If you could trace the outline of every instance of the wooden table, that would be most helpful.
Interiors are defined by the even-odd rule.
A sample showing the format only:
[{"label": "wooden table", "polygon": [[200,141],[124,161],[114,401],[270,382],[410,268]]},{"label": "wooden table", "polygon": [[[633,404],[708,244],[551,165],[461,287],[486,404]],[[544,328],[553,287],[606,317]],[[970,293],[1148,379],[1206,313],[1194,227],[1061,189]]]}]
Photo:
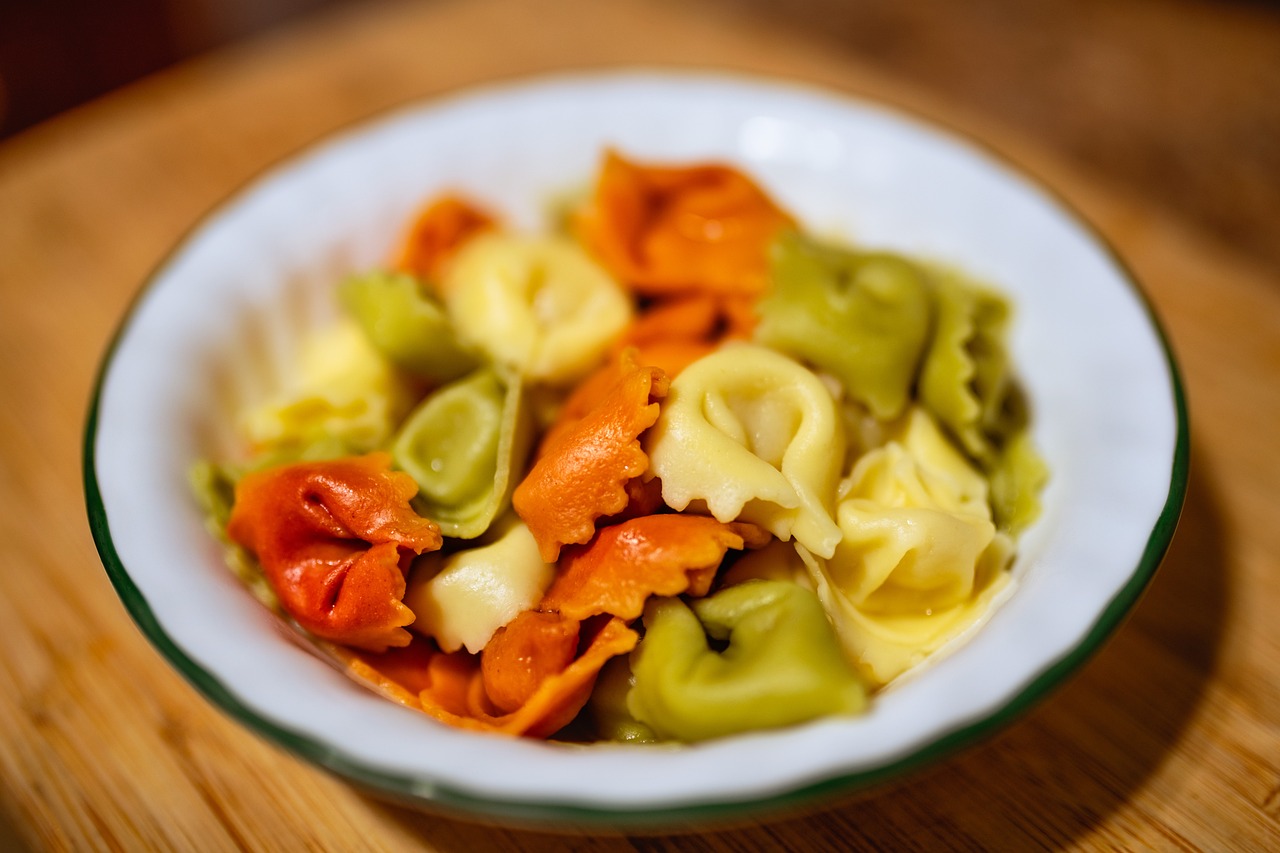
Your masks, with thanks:
[{"label": "wooden table", "polygon": [[[54,848],[301,849],[706,850],[867,848],[1280,848],[1280,419],[1280,275],[1245,263],[1141,199],[1124,197],[1002,129],[772,28],[665,3],[482,0],[362,7],[190,64],[11,140],[0,148],[0,635],[0,791],[15,843]],[[336,128],[395,105],[481,81],[538,71],[630,63],[729,68],[783,75],[896,102],[975,134],[1052,185],[1101,229],[1145,284],[1181,358],[1192,409],[1192,481],[1183,520],[1164,565],[1135,614],[1077,678],[1005,732],[924,773],[810,816],[682,837],[565,837],[488,828],[385,806],[258,740],[210,707],[172,671],[133,626],[100,568],[82,508],[79,446],[96,361],[139,283],[201,214],[268,165]]]}]

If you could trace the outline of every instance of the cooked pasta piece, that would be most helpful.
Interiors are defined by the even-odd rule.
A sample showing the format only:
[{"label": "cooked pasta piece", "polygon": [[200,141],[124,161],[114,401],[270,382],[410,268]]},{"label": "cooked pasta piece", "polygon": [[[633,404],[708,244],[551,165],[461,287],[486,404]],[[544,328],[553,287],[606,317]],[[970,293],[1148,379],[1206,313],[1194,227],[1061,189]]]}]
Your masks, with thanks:
[{"label": "cooked pasta piece", "polygon": [[405,591],[405,567],[412,555],[437,550],[443,542],[437,525],[413,512],[408,502],[418,488],[407,475],[389,470],[390,456],[381,452],[362,457],[289,465],[246,474],[237,485],[235,501],[228,524],[228,536],[255,555],[284,610],[305,629],[319,637],[375,651],[409,644],[410,636],[405,628],[415,616],[401,601]]},{"label": "cooked pasta piece", "polygon": [[[634,684],[627,695],[627,706],[632,716],[662,738],[695,741],[736,733],[796,724],[825,715],[859,713],[866,705],[866,687],[846,659],[815,594],[799,585],[778,580],[751,580],[687,605],[677,598],[651,598],[644,615],[645,635],[631,657]],[[712,641],[725,645],[722,652],[712,646]]]},{"label": "cooked pasta piece", "polygon": [[881,421],[897,417],[908,403],[931,328],[932,299],[922,269],[898,256],[882,253],[861,253],[820,245],[792,232],[778,241],[773,250],[771,290],[756,307],[761,318],[754,335],[757,341],[804,360],[840,379],[848,396],[863,404]]},{"label": "cooked pasta piece", "polygon": [[664,502],[680,512],[691,506],[704,507],[719,521],[743,520],[759,525],[782,539],[795,538],[814,552],[830,556],[842,536],[832,517],[845,440],[836,404],[829,390],[811,371],[789,358],[757,345],[729,345],[687,367],[674,381],[656,424],[646,437],[645,446],[650,456],[650,475],[661,479]]},{"label": "cooked pasta piece", "polygon": [[644,295],[663,295],[697,293],[756,297],[766,288],[768,244],[778,232],[793,222],[755,183],[738,170],[721,164],[680,167],[641,165],[610,151],[606,154],[591,202],[578,219],[578,230],[586,245],[614,275]]},{"label": "cooked pasta piece", "polygon": [[303,340],[295,370],[272,399],[242,414],[240,429],[257,452],[278,451],[286,456],[321,442],[338,440],[352,452],[362,453],[381,447],[411,404],[413,392],[389,362],[377,352],[354,321],[346,320],[322,329]]},{"label": "cooked pasta piece", "polygon": [[421,283],[410,275],[373,272],[346,280],[339,288],[340,301],[349,314],[354,317],[378,352],[399,368],[433,383],[448,382],[478,367],[479,359],[459,344],[442,305],[424,291]]},{"label": "cooked pasta piece", "polygon": [[586,543],[594,536],[596,520],[624,511],[636,493],[628,484],[648,471],[649,460],[641,446],[640,435],[658,419],[659,401],[667,395],[668,382],[664,373],[655,368],[633,367],[622,376],[608,395],[546,447],[513,495],[513,506],[532,531],[545,561],[555,562],[563,545]]},{"label": "cooked pasta piece", "polygon": [[509,519],[491,542],[445,554],[438,552],[423,556],[414,562],[403,601],[417,616],[410,628],[415,632],[432,637],[445,652],[452,652],[464,647],[471,653],[481,652],[494,634],[521,613],[536,606],[555,578],[555,566],[542,562],[536,543],[525,525],[516,519]]},{"label": "cooked pasta piece", "polygon": [[392,451],[396,464],[412,476],[421,490],[414,501],[420,512],[438,522],[444,534],[452,538],[472,539],[484,533],[496,517],[507,508],[514,484],[522,474],[532,439],[533,426],[524,405],[519,379],[502,376],[496,370],[484,369],[432,393],[408,418],[393,440]]},{"label": "cooked pasta piece", "polygon": [[598,364],[631,318],[631,302],[617,283],[576,245],[564,239],[485,234],[472,239],[461,249],[446,273],[443,289],[448,314],[462,343],[482,351],[489,359],[532,380],[563,385],[581,378]]},{"label": "cooked pasta piece", "polygon": [[1009,538],[997,532],[991,518],[986,481],[949,442],[929,416],[917,408],[900,436],[861,457],[843,486],[836,516],[844,536],[832,556],[824,560],[800,551],[808,560],[814,585],[836,625],[844,645],[871,684],[885,684],[976,622],[1009,576],[1003,571],[1011,553]]},{"label": "cooked pasta piece", "polygon": [[759,548],[771,540],[770,534],[752,524],[722,523],[704,516],[664,514],[638,518],[600,530],[589,544],[565,549],[560,561],[560,573],[539,606],[579,620],[605,613],[629,620],[640,618],[645,602],[651,595],[668,596],[683,594],[705,596],[728,549]]}]

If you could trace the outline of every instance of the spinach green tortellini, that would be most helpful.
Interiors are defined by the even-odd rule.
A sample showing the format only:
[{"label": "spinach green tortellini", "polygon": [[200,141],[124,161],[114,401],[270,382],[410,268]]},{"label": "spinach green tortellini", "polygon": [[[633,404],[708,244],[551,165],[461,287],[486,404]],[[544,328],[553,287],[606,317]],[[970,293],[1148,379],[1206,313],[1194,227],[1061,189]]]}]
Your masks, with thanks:
[{"label": "spinach green tortellini", "polygon": [[760,318],[756,340],[805,360],[838,378],[850,396],[868,407],[877,418],[890,419],[899,415],[910,397],[918,367],[930,337],[932,304],[930,292],[923,270],[903,258],[887,253],[855,252],[821,245],[794,234],[783,237],[773,246],[771,271],[772,291],[757,305]]},{"label": "spinach green tortellini", "polygon": [[532,423],[522,399],[522,386],[516,377],[506,377],[491,369],[485,369],[435,391],[411,414],[393,441],[391,451],[396,465],[411,475],[421,489],[413,504],[420,513],[436,522],[446,537],[469,539],[482,535],[509,501],[511,491],[523,468],[532,438]]},{"label": "spinach green tortellini", "polygon": [[1033,446],[1028,433],[1024,431],[1017,434],[1006,444],[989,471],[992,510],[998,526],[1012,535],[1019,534],[1036,519],[1040,511],[1039,495],[1048,478],[1048,468]]},{"label": "spinach green tortellini", "polygon": [[657,740],[652,730],[634,718],[628,708],[627,699],[635,681],[627,655],[614,658],[603,667],[598,677],[586,709],[592,728],[592,733],[597,739],[610,741],[630,743],[649,743]]},{"label": "spinach green tortellini", "polygon": [[[815,594],[799,585],[779,580],[749,580],[687,605],[677,598],[651,598],[644,613],[645,636],[630,657],[635,680],[626,700],[631,715],[661,738],[697,741],[746,731],[792,725],[826,715],[859,713],[866,705],[866,688],[841,651],[840,645]],[[728,643],[721,652],[711,644]]]},{"label": "spinach green tortellini", "polygon": [[425,293],[417,280],[410,275],[374,272],[347,280],[338,291],[343,305],[361,326],[375,348],[387,359],[407,372],[436,383],[451,381],[478,366],[478,359],[459,344],[443,307]]},{"label": "spinach green tortellini", "polygon": [[959,442],[969,456],[985,464],[991,463],[998,442],[1021,427],[1009,357],[1004,342],[1011,309],[1005,300],[945,273],[935,276],[936,328],[920,372],[919,395],[921,401]]}]

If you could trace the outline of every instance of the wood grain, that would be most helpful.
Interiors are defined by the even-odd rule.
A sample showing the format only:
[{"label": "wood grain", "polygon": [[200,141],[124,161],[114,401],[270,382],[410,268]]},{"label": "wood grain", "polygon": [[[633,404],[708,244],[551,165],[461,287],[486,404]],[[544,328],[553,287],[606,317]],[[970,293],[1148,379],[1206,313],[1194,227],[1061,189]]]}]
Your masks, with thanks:
[{"label": "wood grain", "polygon": [[[590,850],[920,849],[1141,848],[1261,849],[1280,847],[1280,703],[1280,477],[1280,284],[1274,271],[1250,266],[1158,209],[1103,187],[1001,129],[803,40],[780,36],[770,27],[670,3],[479,0],[361,7],[189,64],[18,137],[0,148],[0,632],[0,801],[22,841],[40,849]],[[84,518],[78,448],[96,363],[136,288],[198,217],[265,167],[336,128],[393,106],[471,83],[538,71],[631,63],[728,68],[783,75],[886,99],[973,133],[1048,182],[1099,227],[1145,284],[1183,365],[1193,415],[1192,478],[1186,511],[1165,564],[1131,619],[1075,680],[1001,735],[891,787],[787,820],[675,837],[565,836],[487,828],[382,804],[265,744],[207,706],[154,652],[129,621],[98,562]]]}]

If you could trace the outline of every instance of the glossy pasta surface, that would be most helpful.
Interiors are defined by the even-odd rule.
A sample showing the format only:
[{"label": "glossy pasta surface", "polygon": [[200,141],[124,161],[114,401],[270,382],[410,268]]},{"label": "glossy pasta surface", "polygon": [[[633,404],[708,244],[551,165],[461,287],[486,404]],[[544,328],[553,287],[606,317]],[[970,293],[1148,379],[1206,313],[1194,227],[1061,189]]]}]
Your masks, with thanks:
[{"label": "glossy pasta surface", "polygon": [[1010,580],[1017,535],[1035,520],[1046,471],[1027,429],[1030,419],[1005,342],[1013,307],[995,291],[931,262],[877,249],[818,241],[749,174],[722,163],[644,163],[612,150],[604,154],[592,188],[556,231],[517,233],[491,207],[454,193],[425,199],[382,266],[333,284],[345,318],[304,341],[293,376],[272,396],[235,414],[245,439],[244,459],[202,461],[192,479],[238,575],[260,599],[317,641],[353,677],[444,724],[489,734],[583,741],[697,741],[862,712],[883,687],[980,625]]}]

